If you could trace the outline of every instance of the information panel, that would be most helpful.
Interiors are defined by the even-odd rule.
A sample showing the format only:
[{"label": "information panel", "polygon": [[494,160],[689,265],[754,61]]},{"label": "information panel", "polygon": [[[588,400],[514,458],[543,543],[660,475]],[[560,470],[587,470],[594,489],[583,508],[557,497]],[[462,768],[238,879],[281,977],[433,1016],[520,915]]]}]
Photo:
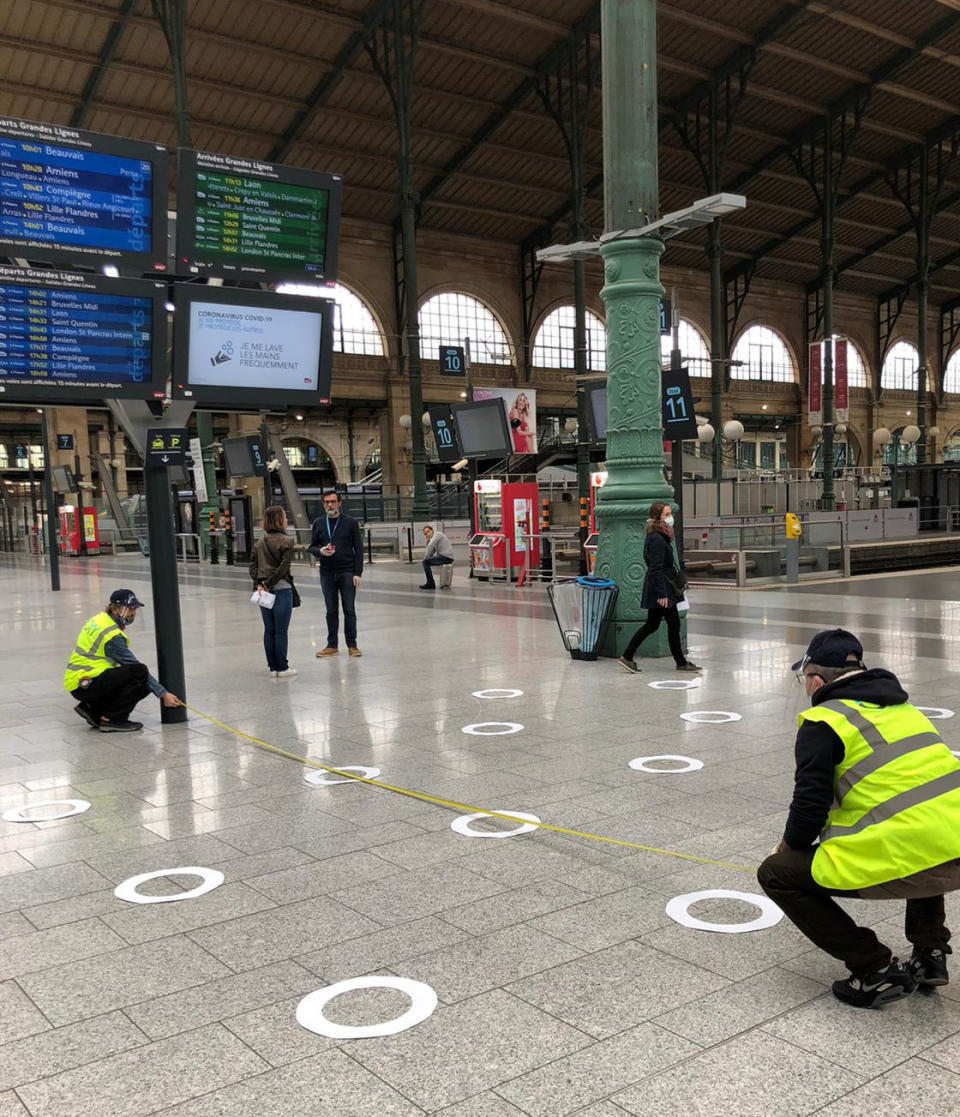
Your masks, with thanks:
[{"label": "information panel", "polygon": [[0,117],[0,254],[56,263],[94,264],[111,263],[139,271],[166,272],[168,161],[166,149],[157,145],[86,132],[64,127]]},{"label": "information panel", "polygon": [[176,301],[173,393],[175,397],[230,406],[316,406],[330,403],[333,299],[180,283],[175,292]]},{"label": "information panel", "polygon": [[165,391],[166,282],[116,279],[50,271],[29,271],[0,266],[0,402],[42,400],[52,403],[83,401],[91,405],[107,398],[163,399]]},{"label": "information panel", "polygon": [[284,166],[183,149],[178,154],[178,217],[177,248],[178,272],[271,282],[335,280],[336,276],[341,179],[337,176]]}]

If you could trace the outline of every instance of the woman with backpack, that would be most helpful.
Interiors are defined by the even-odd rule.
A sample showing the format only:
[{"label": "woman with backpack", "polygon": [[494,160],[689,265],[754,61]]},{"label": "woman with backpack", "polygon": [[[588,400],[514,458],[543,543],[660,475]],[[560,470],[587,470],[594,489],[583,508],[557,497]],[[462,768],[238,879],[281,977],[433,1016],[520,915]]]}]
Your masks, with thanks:
[{"label": "woman with backpack", "polygon": [[681,639],[678,603],[683,600],[686,578],[675,544],[673,531],[674,519],[669,504],[657,501],[650,506],[644,546],[645,577],[642,590],[641,607],[647,611],[647,618],[643,626],[635,633],[618,662],[629,672],[636,673],[640,671],[634,660],[635,652],[645,640],[659,629],[661,622],[666,621],[669,647],[679,671],[700,671],[699,667],[684,656]]},{"label": "woman with backpack", "polygon": [[273,607],[260,609],[264,628],[263,640],[269,675],[278,678],[290,678],[299,673],[288,664],[288,630],[293,608],[301,602],[290,569],[295,542],[287,533],[287,521],[284,509],[278,506],[266,508],[264,519],[264,536],[254,544],[248,569],[256,590],[266,591],[274,595]]}]

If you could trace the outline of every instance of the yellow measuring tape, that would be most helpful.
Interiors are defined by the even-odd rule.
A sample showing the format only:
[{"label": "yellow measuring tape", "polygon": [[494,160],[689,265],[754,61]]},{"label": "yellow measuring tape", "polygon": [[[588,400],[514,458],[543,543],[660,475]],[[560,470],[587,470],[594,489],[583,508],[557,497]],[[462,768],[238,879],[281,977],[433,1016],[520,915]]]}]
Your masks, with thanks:
[{"label": "yellow measuring tape", "polygon": [[654,853],[687,861],[730,869],[753,874],[756,870],[746,866],[665,849],[540,822],[534,823],[529,820],[432,795],[426,792],[400,787],[374,779],[360,776],[280,748],[227,724],[187,704],[187,710],[199,717],[267,751],[315,769],[324,771],[377,788],[463,813],[478,814],[517,824],[535,826],[539,829],[568,836]]}]

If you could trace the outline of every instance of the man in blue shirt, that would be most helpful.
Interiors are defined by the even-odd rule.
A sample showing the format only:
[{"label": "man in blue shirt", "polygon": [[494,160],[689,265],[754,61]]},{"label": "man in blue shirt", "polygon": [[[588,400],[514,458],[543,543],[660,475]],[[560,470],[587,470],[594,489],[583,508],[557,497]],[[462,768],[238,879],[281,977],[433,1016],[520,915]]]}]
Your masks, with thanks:
[{"label": "man in blue shirt", "polygon": [[359,524],[355,519],[341,512],[341,499],[336,491],[324,493],[323,500],[325,515],[314,520],[309,552],[319,559],[321,585],[325,602],[328,633],[326,647],[316,653],[317,659],[338,655],[339,621],[339,604],[343,605],[345,637],[350,657],[358,657],[362,654],[357,645],[357,624],[355,606],[356,591],[360,584],[363,567],[363,546]]}]

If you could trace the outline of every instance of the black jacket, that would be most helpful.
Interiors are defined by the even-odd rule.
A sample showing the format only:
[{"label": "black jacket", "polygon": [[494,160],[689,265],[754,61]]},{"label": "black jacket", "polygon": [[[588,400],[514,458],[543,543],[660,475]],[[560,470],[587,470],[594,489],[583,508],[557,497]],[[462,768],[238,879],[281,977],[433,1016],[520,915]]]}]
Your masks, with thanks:
[{"label": "black jacket", "polygon": [[[332,538],[328,537],[328,518],[324,516],[318,517],[312,524],[311,544],[308,549],[311,554],[318,558],[322,572],[333,573],[349,572],[357,576],[363,575],[363,544],[359,523],[354,519],[342,512],[335,520],[330,520],[330,530]],[[320,548],[327,545],[330,540],[335,545],[335,553],[331,556],[320,555]]]},{"label": "black jacket", "polygon": [[645,536],[644,549],[644,559],[647,569],[642,589],[641,608],[647,610],[658,606],[658,599],[667,598],[670,607],[676,606],[682,595],[677,595],[668,579],[677,569],[673,547],[668,539],[658,529]]},{"label": "black jacket", "polygon": [[[816,841],[825,824],[834,796],[834,770],[844,757],[844,746],[835,732],[823,722],[804,722],[798,732],[795,746],[796,764],[795,787],[784,835],[785,844],[794,850],[806,849]],[[830,700],[847,699],[866,701],[883,706],[897,705],[908,701],[908,696],[894,675],[883,669],[872,669],[842,678],[817,690],[811,701],[814,706]]]}]

